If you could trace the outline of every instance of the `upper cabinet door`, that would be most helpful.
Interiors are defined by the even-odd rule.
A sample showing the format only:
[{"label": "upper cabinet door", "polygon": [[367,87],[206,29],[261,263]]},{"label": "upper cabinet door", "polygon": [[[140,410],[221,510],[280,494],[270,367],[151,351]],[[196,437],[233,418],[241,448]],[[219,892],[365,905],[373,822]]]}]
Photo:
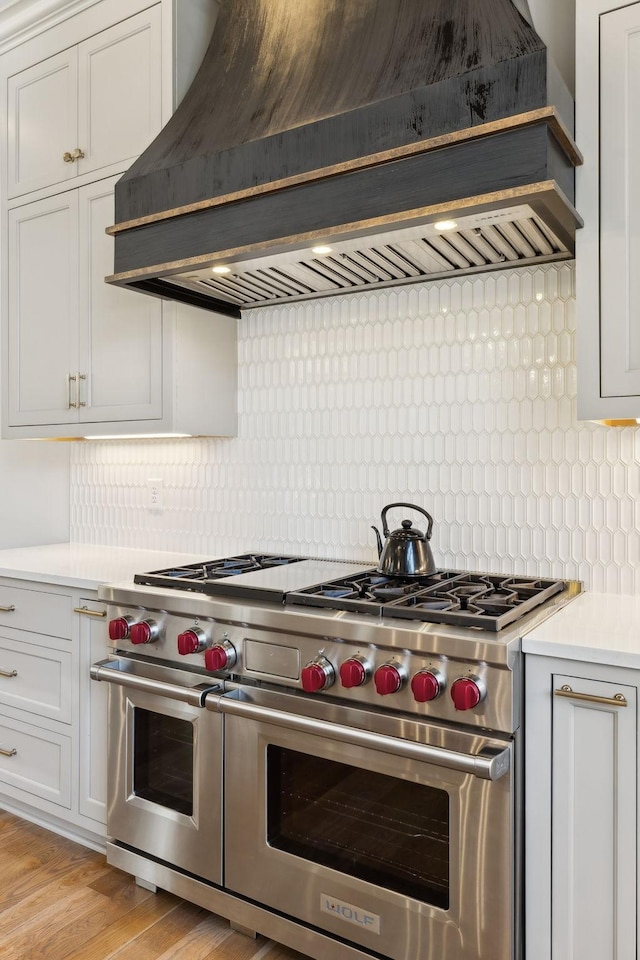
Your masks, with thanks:
[{"label": "upper cabinet door", "polygon": [[8,83],[8,197],[12,198],[54,184],[59,184],[76,176],[77,164],[73,159],[78,143],[77,114],[77,88],[78,80],[77,51],[71,48],[9,78]]},{"label": "upper cabinet door", "polygon": [[58,187],[66,181],[81,176],[80,183],[121,172],[139,155],[161,129],[162,88],[161,7],[158,3],[144,11],[94,35],[82,43],[10,77],[8,81],[8,200],[35,191]]},{"label": "upper cabinet door", "polygon": [[640,114],[638,110],[638,96],[640,92],[640,2],[603,14],[600,19],[601,61],[600,161],[601,308],[601,389],[603,397],[640,397],[640,235],[638,229],[640,218]]},{"label": "upper cabinet door", "polygon": [[8,381],[8,421],[11,425],[64,424],[78,419],[79,384],[76,378],[78,369],[78,208],[77,191],[71,190],[49,198],[15,208],[9,212],[8,261]]},{"label": "upper cabinet door", "polygon": [[79,93],[78,108],[80,145],[85,157],[78,160],[78,173],[85,174],[100,171],[102,175],[118,172],[107,168],[128,164],[139,155],[161,129],[162,76],[161,39],[161,10],[159,4],[94,36],[78,46],[78,63]]},{"label": "upper cabinet door", "polygon": [[105,233],[105,228],[114,222],[114,202],[113,191],[117,177],[89,185],[79,190],[79,266],[80,270],[79,381],[81,404],[79,411],[80,420],[86,422],[152,420],[162,417],[162,301],[153,297],[134,295],[129,291],[105,283],[104,278],[113,265],[113,238]]}]

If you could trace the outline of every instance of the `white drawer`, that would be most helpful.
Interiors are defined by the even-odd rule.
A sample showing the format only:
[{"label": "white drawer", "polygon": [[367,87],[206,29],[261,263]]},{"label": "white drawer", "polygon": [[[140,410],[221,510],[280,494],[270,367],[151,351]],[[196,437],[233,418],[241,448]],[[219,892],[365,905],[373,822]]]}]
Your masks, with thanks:
[{"label": "white drawer", "polygon": [[71,738],[5,717],[0,716],[0,782],[0,790],[2,783],[50,801],[63,807],[70,808],[71,802]]},{"label": "white drawer", "polygon": [[72,658],[70,651],[54,649],[32,642],[16,631],[7,631],[20,639],[4,636],[0,629],[0,704],[65,723],[72,723],[71,708],[72,703],[71,682]]},{"label": "white drawer", "polygon": [[4,626],[70,639],[72,627],[72,596],[58,594],[11,585],[0,584],[0,626]]}]

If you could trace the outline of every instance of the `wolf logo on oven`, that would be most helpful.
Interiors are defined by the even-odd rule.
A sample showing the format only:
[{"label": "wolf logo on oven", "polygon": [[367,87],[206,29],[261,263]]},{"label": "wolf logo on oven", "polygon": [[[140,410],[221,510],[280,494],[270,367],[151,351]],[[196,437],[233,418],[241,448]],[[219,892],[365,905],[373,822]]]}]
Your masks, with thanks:
[{"label": "wolf logo on oven", "polygon": [[380,916],[365,911],[361,908],[347,902],[336,899],[325,894],[321,894],[321,911],[338,916],[343,920],[367,930],[378,935],[380,934]]}]

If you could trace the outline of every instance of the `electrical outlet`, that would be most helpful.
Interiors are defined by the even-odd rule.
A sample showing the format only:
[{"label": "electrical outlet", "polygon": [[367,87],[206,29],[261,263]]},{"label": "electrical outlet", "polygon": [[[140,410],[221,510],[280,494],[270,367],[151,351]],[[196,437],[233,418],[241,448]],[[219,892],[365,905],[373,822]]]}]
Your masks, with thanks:
[{"label": "electrical outlet", "polygon": [[163,505],[162,502],[162,490],[163,482],[161,478],[149,478],[147,481],[147,504],[150,510],[161,510]]}]

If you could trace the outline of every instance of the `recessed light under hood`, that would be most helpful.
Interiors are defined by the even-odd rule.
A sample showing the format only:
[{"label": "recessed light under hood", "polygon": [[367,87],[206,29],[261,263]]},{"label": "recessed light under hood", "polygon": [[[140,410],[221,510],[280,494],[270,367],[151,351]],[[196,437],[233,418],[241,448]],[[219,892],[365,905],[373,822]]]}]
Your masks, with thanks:
[{"label": "recessed light under hood", "polygon": [[[239,316],[242,308],[572,257],[579,218],[573,206],[573,169],[581,159],[570,134],[573,103],[529,20],[526,0],[272,0],[221,0],[220,13],[208,52],[193,85],[170,122],[116,186],[115,270],[110,282]],[[439,232],[433,224],[455,219],[454,231]],[[328,244],[332,252],[317,256],[310,248]]]}]

